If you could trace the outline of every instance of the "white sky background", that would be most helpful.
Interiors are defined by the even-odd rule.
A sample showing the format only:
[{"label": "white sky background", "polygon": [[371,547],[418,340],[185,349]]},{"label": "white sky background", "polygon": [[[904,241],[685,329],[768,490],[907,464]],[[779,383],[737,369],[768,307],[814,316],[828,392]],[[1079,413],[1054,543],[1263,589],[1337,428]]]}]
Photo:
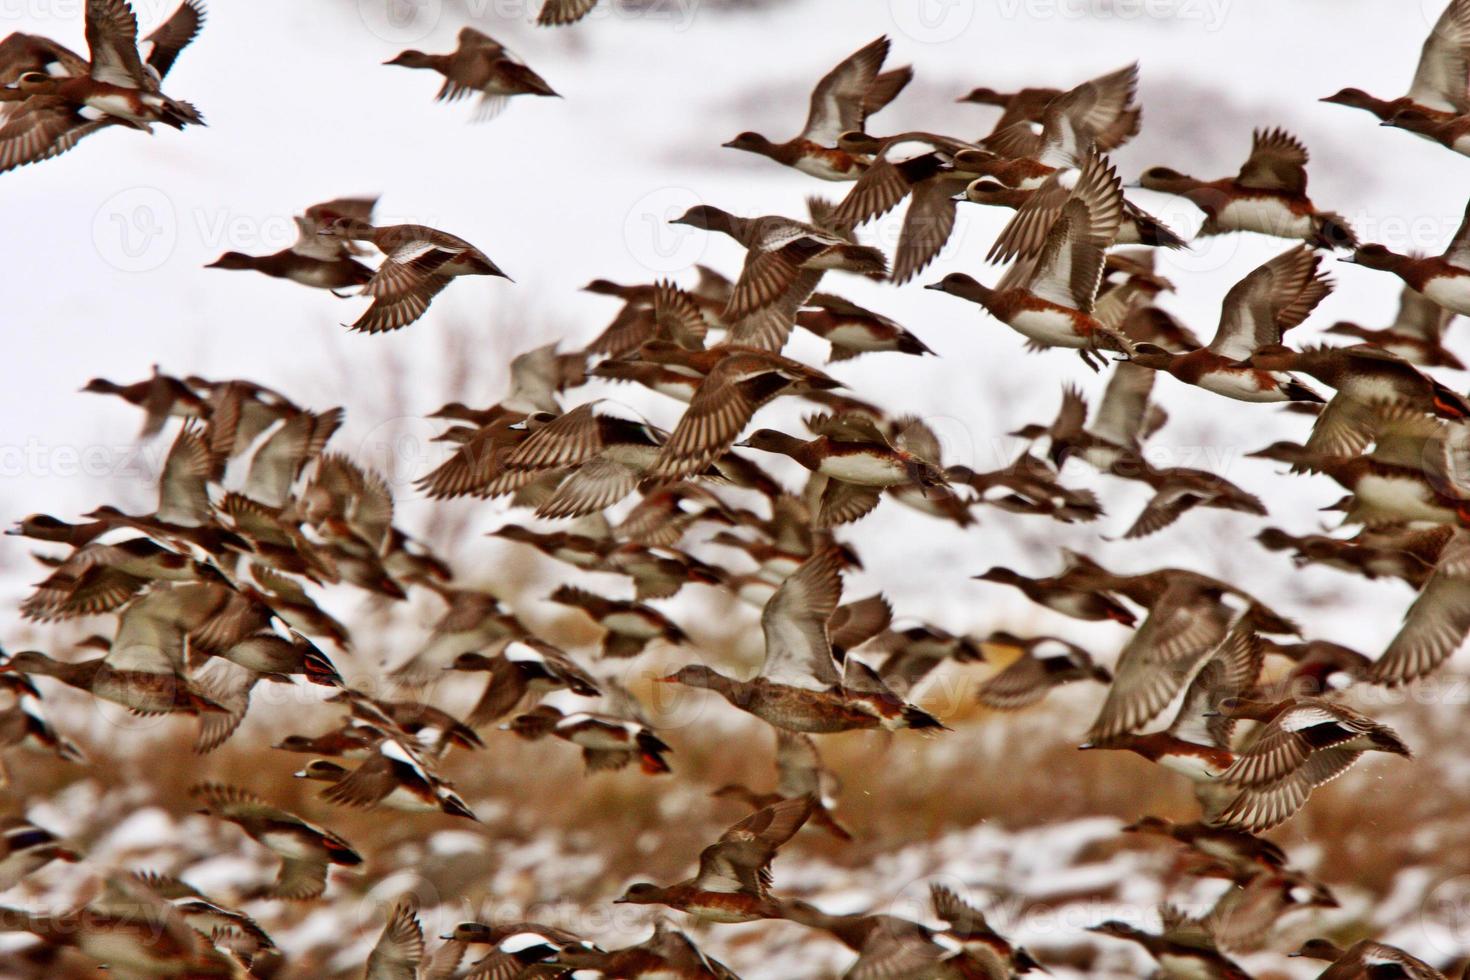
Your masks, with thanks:
[{"label": "white sky background", "polygon": [[[402,30],[384,26],[382,0],[213,0],[203,34],[178,60],[165,90],[200,107],[210,126],[148,136],[119,128],[91,137],[65,156],[0,177],[3,356],[0,360],[0,513],[8,519],[43,510],[68,518],[108,500],[146,508],[148,492],[137,480],[57,474],[61,447],[129,446],[141,416],[120,402],[76,393],[90,376],[136,381],[157,361],[169,372],[253,378],[318,409],[346,400],[350,425],[334,444],[351,450],[384,423],[387,371],[400,371],[416,411],[442,404],[439,334],[451,320],[471,323],[487,354],[473,362],[469,401],[487,405],[503,394],[505,355],[561,337],[569,348],[589,340],[615,312],[615,303],[576,291],[594,276],[642,282],[704,260],[733,275],[741,252],[723,237],[672,237],[660,223],[700,198],[738,213],[800,213],[807,193],[842,194],[848,185],[828,184],[718,144],[749,128],[780,140],[800,129],[811,85],[838,60],[881,33],[894,38],[890,66],[914,63],[918,78],[869,128],[879,134],[918,127],[971,137],[989,130],[995,111],[952,103],[972,86],[1069,85],[1140,59],[1144,133],[1115,157],[1126,180],[1157,163],[1209,178],[1234,173],[1248,151],[1251,126],[1284,125],[1310,146],[1313,199],[1348,216],[1366,237],[1438,252],[1455,227],[1470,189],[1470,161],[1317,99],[1349,84],[1389,98],[1404,91],[1440,0],[810,0],[775,2],[755,11],[686,10],[660,16],[600,12],[571,29],[532,29],[526,9],[482,0],[451,4]],[[1102,384],[1072,353],[1025,354],[1020,337],[963,301],[918,288],[958,269],[995,281],[982,258],[1005,215],[963,205],[959,232],[940,261],[904,288],[830,275],[824,285],[903,322],[943,357],[870,356],[832,369],[856,394],[897,410],[938,417],[954,461],[1000,466],[991,444],[1010,428],[1052,417],[1064,380],[1100,396]],[[412,328],[375,338],[341,330],[365,305],[255,274],[202,268],[227,248],[263,254],[289,245],[291,213],[336,195],[381,192],[380,219],[423,221],[474,241],[517,280],[458,280]],[[1412,596],[1402,584],[1370,585],[1320,569],[1293,577],[1306,593],[1281,595],[1291,565],[1252,543],[1258,519],[1200,511],[1138,544],[1098,540],[1126,529],[1145,499],[1133,484],[1103,483],[1106,520],[1063,532],[1062,539],[1128,571],[1171,561],[1226,575],[1308,620],[1313,632],[1378,652]],[[1057,567],[1051,522],[983,510],[982,527],[961,534],[890,503],[851,532],[868,563],[852,594],[884,588],[903,613],[929,616],[953,628],[999,628],[1034,614],[1011,592],[964,579],[996,562],[1041,575]],[[1208,446],[1216,468],[1265,498],[1277,525],[1314,531],[1339,488],[1236,459],[1276,438],[1304,438],[1309,420],[1227,400],[1162,377],[1155,391],[1172,416],[1155,445]],[[566,99],[515,99],[500,119],[472,126],[468,104],[434,104],[439,76],[380,65],[406,46],[446,52],[467,21],[507,42]],[[1208,338],[1227,287],[1289,242],[1234,235],[1163,261],[1181,291],[1165,303]],[[1337,318],[1384,326],[1398,302],[1396,279],[1336,265],[1339,288],[1289,340],[1303,342]],[[0,29],[42,33],[83,52],[81,0],[0,0]],[[1200,216],[1149,192],[1132,193],[1187,234]],[[672,426],[678,406],[619,386],[615,395]],[[457,553],[462,571],[496,555],[501,544],[477,538]],[[173,0],[135,0],[144,33],[174,8]],[[1368,613],[1345,618],[1305,607],[1315,595]],[[502,505],[473,503],[477,530],[499,526]],[[803,336],[788,352],[820,364],[826,345]],[[1080,624],[1050,617],[1035,625],[1076,635]],[[3,557],[33,578],[18,541]],[[1417,221],[1428,230],[1411,242],[1401,229]],[[312,393],[317,377],[332,377],[330,392]],[[159,230],[137,255],[143,229]]]}]

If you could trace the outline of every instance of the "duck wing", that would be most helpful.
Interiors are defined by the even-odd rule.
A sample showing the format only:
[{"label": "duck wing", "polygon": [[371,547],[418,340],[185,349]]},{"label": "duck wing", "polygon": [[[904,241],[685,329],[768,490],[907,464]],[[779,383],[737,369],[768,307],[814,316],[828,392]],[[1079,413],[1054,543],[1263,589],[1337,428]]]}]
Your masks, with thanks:
[{"label": "duck wing", "polygon": [[1089,742],[1100,744],[1115,736],[1139,729],[1166,707],[1200,663],[1225,638],[1229,624],[1229,610],[1213,600],[1202,607],[1203,595],[1192,585],[1181,583],[1170,586],[1119,655],[1114,679],[1104,703],[1087,736]]},{"label": "duck wing", "polygon": [[1084,312],[1092,312],[1104,269],[1105,251],[1115,240],[1122,217],[1122,192],[1120,179],[1104,157],[1095,154],[1089,157],[1061,214],[1050,228],[1031,274],[1030,289],[1038,297]]},{"label": "duck wing", "polygon": [[425,947],[422,927],[416,915],[415,903],[410,899],[399,900],[393,908],[383,930],[369,955],[366,965],[364,980],[415,980],[424,957]]},{"label": "duck wing", "polygon": [[727,829],[719,840],[701,852],[699,870],[693,881],[694,888],[719,892],[740,892],[764,898],[772,881],[769,866],[778,848],[792,837],[807,820],[815,804],[811,796],[780,801],[751,814]]},{"label": "duck wing", "polygon": [[827,147],[835,146],[839,136],[846,132],[863,129],[869,107],[869,96],[891,45],[887,36],[876,39],[843,60],[819,81],[812,92],[808,117],[800,136]]},{"label": "duck wing", "polygon": [[1231,360],[1244,360],[1260,347],[1280,343],[1283,332],[1300,323],[1332,289],[1333,283],[1320,269],[1321,256],[1309,246],[1301,245],[1276,256],[1248,274],[1229,290],[1223,302],[1220,324],[1207,349]]},{"label": "duck wing", "polygon": [[93,80],[123,88],[138,89],[149,87],[150,79],[145,70],[137,49],[137,22],[130,5],[124,0],[87,0],[85,15],[85,34],[91,57],[90,75]]},{"label": "duck wing", "polygon": [[1307,186],[1306,166],[1309,160],[1308,151],[1298,139],[1279,127],[1268,130],[1258,129],[1254,131],[1252,150],[1236,177],[1236,183],[1247,188],[1282,192],[1295,195],[1305,194]]},{"label": "duck wing", "polygon": [[771,682],[810,689],[827,690],[841,685],[827,631],[827,625],[840,599],[842,558],[839,550],[829,549],[808,559],[784,581],[764,607],[761,618],[766,650],[760,676]]},{"label": "duck wing", "polygon": [[1419,595],[1406,613],[1403,625],[1384,653],[1369,669],[1369,681],[1383,684],[1402,684],[1424,676],[1436,669],[1461,646],[1470,630],[1470,533],[1458,529],[1444,548],[1432,574]]},{"label": "duck wing", "polygon": [[147,64],[157,75],[160,80],[166,76],[180,53],[198,34],[205,19],[206,11],[202,0],[185,0],[165,22],[145,37],[143,44],[148,46],[146,57]]},{"label": "duck wing", "polygon": [[1470,97],[1467,93],[1467,84],[1470,80],[1470,3],[1465,0],[1452,0],[1438,19],[1421,49],[1421,55],[1407,95],[1410,100],[1429,109],[1445,111],[1460,115],[1470,111]]}]

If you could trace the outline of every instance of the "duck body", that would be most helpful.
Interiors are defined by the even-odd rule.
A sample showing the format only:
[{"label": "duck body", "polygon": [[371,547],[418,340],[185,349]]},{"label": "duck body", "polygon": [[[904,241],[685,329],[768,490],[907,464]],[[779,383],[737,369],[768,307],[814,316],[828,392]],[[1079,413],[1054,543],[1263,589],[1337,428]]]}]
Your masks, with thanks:
[{"label": "duck body", "polygon": [[313,258],[288,249],[267,255],[251,256],[237,252],[228,252],[208,267],[253,270],[274,278],[281,278],[309,287],[333,290],[364,286],[372,277],[374,270],[355,259],[346,256],[330,260]]},{"label": "duck body", "polygon": [[1182,381],[1235,400],[1257,403],[1276,403],[1301,400],[1322,400],[1303,397],[1302,386],[1288,374],[1241,366],[1205,348],[1172,357],[1166,368],[1167,372]]}]

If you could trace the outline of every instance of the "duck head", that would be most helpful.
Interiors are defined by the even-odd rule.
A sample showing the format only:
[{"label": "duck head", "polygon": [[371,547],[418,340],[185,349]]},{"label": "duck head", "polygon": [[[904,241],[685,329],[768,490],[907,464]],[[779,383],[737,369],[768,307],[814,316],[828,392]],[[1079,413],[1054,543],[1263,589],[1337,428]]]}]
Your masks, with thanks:
[{"label": "duck head", "polygon": [[788,455],[792,455],[805,445],[804,441],[783,432],[768,428],[762,428],[753,433],[745,440],[737,445],[762,451]]},{"label": "duck head", "polygon": [[723,148],[730,148],[752,152],[768,156],[774,144],[770,140],[758,133],[747,131],[741,133],[734,138],[722,144]]},{"label": "duck head", "polygon": [[469,944],[486,944],[494,941],[493,931],[490,926],[477,922],[463,922],[456,925],[450,934],[441,935],[440,939],[456,941]]},{"label": "duck head", "polygon": [[979,302],[982,297],[988,297],[992,292],[990,288],[983,285],[969,275],[962,273],[950,273],[937,282],[926,285],[924,288],[942,292]]},{"label": "duck head", "polygon": [[241,270],[253,268],[254,257],[237,251],[228,251],[213,262],[205,265],[204,268],[217,268],[235,270]]},{"label": "duck head", "polygon": [[701,204],[691,207],[681,216],[671,220],[670,224],[683,225],[708,230],[718,231],[723,230],[731,226],[733,216],[720,208],[710,205]]},{"label": "duck head", "polygon": [[978,87],[973,89],[967,94],[956,100],[957,103],[965,103],[986,105],[998,107],[1005,107],[1012,97],[1009,93],[1001,93],[989,87]]},{"label": "duck head", "polygon": [[292,773],[295,778],[307,779],[335,783],[348,775],[349,771],[346,767],[326,759],[317,759],[311,761],[302,769]]},{"label": "duck head", "polygon": [[993,177],[981,177],[971,182],[959,199],[979,204],[1018,207],[1028,196],[1025,192],[1009,187]]},{"label": "duck head", "polygon": [[1347,87],[1329,96],[1319,99],[1320,102],[1342,105],[1360,109],[1370,110],[1390,104],[1370,95],[1360,88]]},{"label": "duck head", "polygon": [[680,668],[672,674],[656,679],[661,683],[676,683],[703,689],[718,690],[729,680],[713,669],[704,664],[691,664]]},{"label": "duck head", "polygon": [[402,52],[391,59],[382,63],[385,65],[427,69],[434,67],[434,57],[416,49],[409,49]]},{"label": "duck head", "polygon": [[1346,952],[1325,938],[1314,938],[1304,942],[1296,951],[1286,954],[1290,957],[1299,957],[1328,962],[1334,962],[1342,958]]},{"label": "duck head", "polygon": [[656,904],[661,902],[664,891],[662,887],[652,883],[644,882],[637,882],[627,887],[622,896],[614,900],[614,904]]},{"label": "duck head", "polygon": [[477,652],[463,652],[457,656],[451,664],[443,669],[450,670],[472,672],[493,670],[495,666],[495,660]]},{"label": "duck head", "polygon": [[1170,168],[1159,166],[1146,169],[1138,180],[1138,186],[1147,189],[1171,193],[1175,193],[1190,189],[1198,183],[1195,179]]},{"label": "duck head", "polygon": [[1342,257],[1338,261],[1350,264],[1356,264],[1369,268],[1380,270],[1387,270],[1392,268],[1401,257],[1386,246],[1376,243],[1368,243],[1357,247],[1350,255]]},{"label": "duck head", "polygon": [[1171,821],[1155,816],[1145,816],[1132,823],[1121,828],[1122,832],[1133,833],[1141,833],[1163,835],[1169,835],[1173,825]]},{"label": "duck head", "polygon": [[1167,370],[1172,363],[1176,355],[1157,345],[1148,343],[1134,344],[1126,359],[1131,362],[1155,370]]}]

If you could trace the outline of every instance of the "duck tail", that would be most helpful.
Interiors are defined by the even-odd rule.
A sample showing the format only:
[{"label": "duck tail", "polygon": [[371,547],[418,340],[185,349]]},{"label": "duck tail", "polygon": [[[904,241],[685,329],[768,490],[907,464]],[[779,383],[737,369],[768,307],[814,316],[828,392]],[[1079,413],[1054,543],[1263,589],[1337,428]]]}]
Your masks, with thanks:
[{"label": "duck tail", "polygon": [[1321,248],[1332,249],[1355,249],[1360,241],[1344,217],[1333,212],[1322,212],[1317,217],[1314,244]]},{"label": "duck tail", "polygon": [[177,129],[182,129],[187,125],[206,125],[204,118],[200,112],[191,103],[181,100],[169,99],[166,103],[161,117],[161,121]]},{"label": "duck tail", "polygon": [[902,719],[905,727],[916,730],[933,729],[945,731],[949,730],[941,721],[927,711],[912,705],[905,705],[902,710]]},{"label": "duck tail", "polygon": [[1140,245],[1177,249],[1186,248],[1188,243],[1160,220],[1143,212],[1139,212],[1135,217],[1135,222],[1138,232]]},{"label": "duck tail", "polygon": [[1435,415],[1444,418],[1454,420],[1470,417],[1470,404],[1465,397],[1436,381],[1432,381],[1434,389],[1432,403]]},{"label": "duck tail", "polygon": [[345,685],[342,678],[328,657],[322,651],[313,648],[303,656],[303,666],[306,677],[311,682],[321,685],[341,688]]},{"label": "duck tail", "polygon": [[1297,379],[1293,378],[1282,386],[1282,390],[1292,402],[1325,403],[1325,399],[1311,388]]}]

